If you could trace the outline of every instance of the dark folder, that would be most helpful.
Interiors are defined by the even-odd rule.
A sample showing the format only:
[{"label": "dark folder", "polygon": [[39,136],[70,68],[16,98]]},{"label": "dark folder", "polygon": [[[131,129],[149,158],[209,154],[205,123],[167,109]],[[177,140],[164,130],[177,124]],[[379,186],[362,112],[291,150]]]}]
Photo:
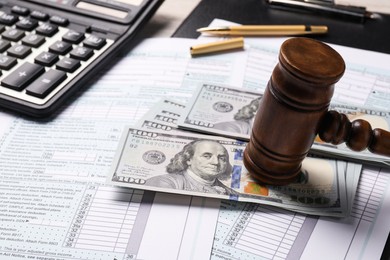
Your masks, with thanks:
[{"label": "dark folder", "polygon": [[376,51],[390,54],[390,15],[380,14],[380,19],[366,19],[364,23],[315,14],[304,11],[289,11],[272,8],[263,0],[202,0],[188,17],[184,21],[172,37],[195,38],[199,36],[195,29],[208,26],[214,18],[218,18],[246,25],[253,24],[265,25],[270,24],[287,24],[320,25],[327,25],[329,29],[328,34],[324,35],[308,36],[325,42],[348,46],[362,49]]}]

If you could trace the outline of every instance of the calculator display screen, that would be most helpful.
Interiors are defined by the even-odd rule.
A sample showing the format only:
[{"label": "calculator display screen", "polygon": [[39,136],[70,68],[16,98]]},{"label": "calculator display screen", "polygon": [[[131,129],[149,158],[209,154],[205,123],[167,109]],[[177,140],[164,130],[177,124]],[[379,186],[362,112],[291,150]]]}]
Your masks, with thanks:
[{"label": "calculator display screen", "polygon": [[63,9],[64,11],[76,13],[93,17],[98,19],[102,19],[123,24],[130,24],[136,17],[136,13],[138,12],[151,1],[162,1],[160,0],[23,0],[28,1],[35,2],[39,4],[46,4],[59,9]]},{"label": "calculator display screen", "polygon": [[[105,1],[103,2],[113,3],[117,2],[118,3],[122,3],[127,5],[131,5],[138,6],[145,0],[112,0],[110,1]],[[73,0],[41,0],[44,1],[50,2],[63,5],[67,5],[76,2]],[[101,0],[95,0],[95,2],[99,2]],[[94,1],[90,1],[88,2],[92,2]]]},{"label": "calculator display screen", "polygon": [[120,2],[125,4],[138,6],[144,1],[142,0],[116,0],[116,2]]},{"label": "calculator display screen", "polygon": [[49,2],[50,2],[63,5],[67,5],[73,1],[74,0],[44,0],[40,2],[46,2],[44,1]]}]

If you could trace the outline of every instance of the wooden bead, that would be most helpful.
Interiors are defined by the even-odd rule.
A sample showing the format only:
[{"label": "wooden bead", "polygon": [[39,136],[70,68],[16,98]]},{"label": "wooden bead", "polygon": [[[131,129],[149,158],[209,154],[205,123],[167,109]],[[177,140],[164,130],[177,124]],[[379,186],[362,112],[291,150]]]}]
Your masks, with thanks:
[{"label": "wooden bead", "polygon": [[375,128],[373,131],[371,143],[368,148],[372,153],[381,154],[379,155],[389,156],[390,154],[390,133],[382,129]]},{"label": "wooden bead", "polygon": [[325,142],[331,143],[335,145],[341,144],[346,141],[351,129],[351,123],[345,114],[341,114],[336,111],[328,111],[325,115],[321,122],[320,127],[318,131],[319,137]]},{"label": "wooden bead", "polygon": [[328,143],[332,142],[333,138],[337,133],[340,126],[340,114],[335,111],[331,111],[327,113],[326,113],[322,120],[321,121],[319,132],[319,136],[323,141]]},{"label": "wooden bead", "polygon": [[340,114],[341,122],[340,121],[340,126],[338,130],[337,134],[333,139],[331,143],[335,145],[341,144],[342,143],[346,140],[351,130],[352,125],[348,118],[345,114]]},{"label": "wooden bead", "polygon": [[370,144],[372,136],[372,130],[371,126],[368,122],[364,120],[359,119],[354,121],[353,121],[351,126],[351,130],[347,140],[346,141],[347,146],[352,150],[355,151],[362,151],[366,149]]}]

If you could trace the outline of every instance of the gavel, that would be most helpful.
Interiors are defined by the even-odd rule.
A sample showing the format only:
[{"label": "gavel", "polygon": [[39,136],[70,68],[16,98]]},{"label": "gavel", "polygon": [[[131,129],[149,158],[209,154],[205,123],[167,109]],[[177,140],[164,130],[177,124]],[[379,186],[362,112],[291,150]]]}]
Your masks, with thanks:
[{"label": "gavel", "polygon": [[279,61],[274,69],[258,108],[252,128],[250,139],[244,153],[244,164],[252,176],[261,183],[275,185],[285,185],[296,181],[299,176],[302,162],[307,155],[317,135],[324,141],[336,145],[344,142],[352,151],[361,151],[367,149],[373,153],[390,156],[390,133],[378,128],[372,130],[371,126],[367,121],[359,119],[351,122],[346,115],[333,111],[328,111],[335,85],[345,72],[345,62],[339,53],[325,43],[310,38],[298,37],[286,40],[281,46],[279,54]]}]

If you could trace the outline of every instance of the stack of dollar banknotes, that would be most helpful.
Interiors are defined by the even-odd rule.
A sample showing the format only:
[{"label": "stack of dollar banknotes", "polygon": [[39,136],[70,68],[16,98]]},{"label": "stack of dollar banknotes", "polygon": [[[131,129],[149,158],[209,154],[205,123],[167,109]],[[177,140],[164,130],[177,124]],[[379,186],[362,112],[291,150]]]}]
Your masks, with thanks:
[{"label": "stack of dollar banknotes", "polygon": [[[273,186],[261,184],[253,180],[243,164],[243,152],[250,137],[251,128],[262,94],[229,87],[204,84],[198,88],[189,102],[185,104],[172,100],[165,99],[156,104],[136,125],[124,129],[107,181],[112,184],[126,187],[156,191],[250,202],[275,206],[298,212],[315,215],[341,217],[348,216],[351,210],[363,163],[381,166],[389,165],[390,161],[385,157],[372,154],[364,151],[359,153],[351,151],[343,144],[336,146],[324,143],[320,139],[316,139],[309,155],[302,163],[301,176],[297,182],[284,186]],[[351,121],[360,118],[367,120],[375,128],[389,129],[390,112],[376,111],[346,105],[332,104],[330,109],[346,114]]]}]

